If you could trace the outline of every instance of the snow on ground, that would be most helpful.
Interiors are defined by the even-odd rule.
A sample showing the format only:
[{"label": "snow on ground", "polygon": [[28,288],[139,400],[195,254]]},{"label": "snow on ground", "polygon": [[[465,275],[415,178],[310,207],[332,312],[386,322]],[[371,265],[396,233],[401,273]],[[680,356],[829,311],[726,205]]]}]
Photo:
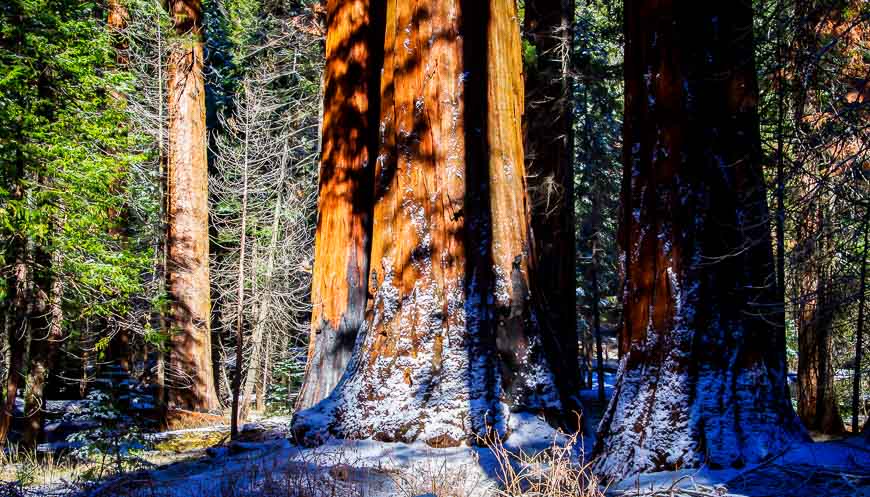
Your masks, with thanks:
[{"label": "snow on ground", "polygon": [[[206,456],[172,464],[125,478],[123,482],[109,482],[84,494],[92,496],[181,497],[251,497],[294,496],[413,497],[429,494],[440,496],[483,497],[498,485],[498,460],[489,449],[477,447],[431,448],[422,443],[387,443],[370,440],[350,441],[332,440],[317,448],[296,447],[285,438],[287,418],[247,426],[247,432],[265,430],[261,440],[209,449]],[[797,446],[762,464],[736,469],[715,470],[707,468],[638,475],[609,487],[610,494],[637,495],[637,491],[655,488],[691,488],[696,485],[727,488],[731,495],[819,497],[823,496],[870,495],[870,449],[860,444],[841,442],[825,442]],[[512,423],[515,430],[503,445],[510,450],[538,451],[553,443],[566,443],[566,437],[557,434],[541,420],[531,416],[517,416]],[[161,439],[193,431],[182,431],[157,435]]]}]

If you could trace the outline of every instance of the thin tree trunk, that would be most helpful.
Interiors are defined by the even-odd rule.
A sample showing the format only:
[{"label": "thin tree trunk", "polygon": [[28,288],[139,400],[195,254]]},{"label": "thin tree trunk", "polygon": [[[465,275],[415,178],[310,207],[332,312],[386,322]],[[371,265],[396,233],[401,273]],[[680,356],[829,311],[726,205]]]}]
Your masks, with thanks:
[{"label": "thin tree trunk", "polygon": [[861,369],[863,358],[863,336],[865,317],[867,264],[868,252],[870,244],[870,239],[868,239],[868,233],[870,226],[870,205],[865,206],[865,214],[863,224],[863,245],[860,274],[858,313],[858,318],[856,332],[855,361],[853,377],[852,400],[852,415],[851,424],[853,433],[858,433],[859,429],[858,413],[859,413],[861,393]]},{"label": "thin tree trunk", "polygon": [[600,197],[594,182],[593,182],[592,205],[592,218],[591,259],[590,263],[591,269],[592,311],[592,329],[595,335],[597,359],[598,393],[598,398],[601,403],[605,402],[604,374],[604,363],[599,304],[600,300],[599,277],[598,279],[599,269],[597,253],[598,247],[598,235],[600,228]]},{"label": "thin tree trunk", "polygon": [[[260,300],[258,314],[255,322],[251,340],[253,345],[241,402],[241,407],[245,416],[250,403],[250,399],[254,390],[257,366],[260,360],[263,334],[265,333],[265,327],[272,302],[272,281],[277,250],[279,226],[283,203],[283,189],[279,188],[278,195],[274,206],[269,246],[263,285],[265,296]],[[285,152],[282,156],[278,185],[283,185],[286,177],[288,156],[285,143]]]},{"label": "thin tree trunk", "polygon": [[[119,366],[125,372],[131,372],[130,361],[131,355],[129,330],[125,324],[114,319],[106,319],[108,327],[115,327],[114,334],[109,344],[108,351],[109,358]],[[122,31],[126,28],[129,18],[129,14],[125,6],[118,0],[108,0],[108,7],[107,24],[109,29],[116,38],[117,62],[119,66],[124,67],[128,62],[125,54],[126,44],[121,36]],[[121,240],[126,243],[129,209],[125,206],[121,209],[110,208],[108,217],[111,223],[108,234]],[[116,194],[122,191],[125,186],[122,180],[117,180],[112,186],[112,191]],[[112,97],[117,100],[125,102],[125,94],[113,90]]]},{"label": "thin tree trunk", "polygon": [[575,0],[526,0],[525,5],[524,29],[536,52],[536,65],[527,68],[525,86],[525,148],[529,195],[531,199],[531,222],[535,243],[538,283],[552,328],[561,342],[566,374],[579,379],[579,368],[576,302],[573,145],[573,103],[569,69],[572,50],[572,32]]},{"label": "thin tree trunk", "polygon": [[338,382],[348,363],[358,332],[364,321],[366,305],[372,207],[372,185],[377,143],[377,98],[381,53],[383,0],[327,0],[327,30],[321,144],[322,149],[312,289],[312,326],[304,382],[296,403],[297,410],[310,407],[328,395]]},{"label": "thin tree trunk", "polygon": [[211,354],[208,210],[205,110],[205,94],[203,74],[203,43],[201,39],[201,7],[198,1],[172,0],[170,6],[178,39],[172,48],[167,65],[168,108],[169,112],[168,146],[168,291],[171,301],[171,332],[170,371],[171,376],[170,403],[176,408],[207,411],[219,408],[215,389]]},{"label": "thin tree trunk", "polygon": [[781,320],[782,303],[778,302],[764,183],[757,108],[758,94],[753,56],[752,9],[749,2],[661,2],[654,0],[633,0],[625,3],[625,90],[623,216],[621,225],[627,287],[624,296],[623,352],[614,397],[603,417],[596,445],[597,468],[604,476],[619,477],[632,473],[694,467],[739,467],[764,460],[805,437],[792,409],[787,392],[784,330],[770,325]]},{"label": "thin tree trunk", "polygon": [[[250,118],[247,115],[244,124],[245,134],[243,148],[242,173],[241,226],[239,264],[238,262],[236,321],[236,350],[235,373],[233,379],[232,392],[231,439],[236,440],[238,436],[238,424],[244,420],[239,408],[239,399],[241,384],[244,342],[245,277],[245,265],[247,238],[248,179],[248,153],[249,135],[254,124],[250,122]],[[249,94],[249,88],[245,84],[244,89],[245,93]]]},{"label": "thin tree trunk", "polygon": [[[828,434],[841,434],[845,429],[839,410],[834,387],[833,348],[834,304],[835,296],[830,270],[830,245],[833,241],[824,197],[810,199],[807,204],[802,223],[798,228],[796,252],[799,258],[796,267],[797,284],[800,293],[796,308],[798,335],[798,415],[808,429]],[[805,189],[806,196],[820,195],[812,192],[814,185],[808,184]]]},{"label": "thin tree trunk", "polygon": [[[0,392],[2,407],[0,414],[0,444],[5,444],[13,421],[16,397],[23,382],[23,376],[28,328],[29,305],[31,301],[31,270],[28,258],[28,243],[25,226],[16,222],[10,231],[5,250],[4,259],[12,266],[6,278],[6,299],[9,303],[7,308],[9,361],[5,381],[5,392]],[[16,146],[14,162],[9,169],[3,185],[8,192],[9,202],[23,202],[26,197],[25,182],[26,166],[23,148],[24,143],[24,126],[22,116],[13,125],[16,140],[12,142]],[[19,11],[9,18],[17,20],[16,41],[20,53],[24,35],[23,28],[23,13]],[[18,221],[20,215],[12,219]]]},{"label": "thin tree trunk", "polygon": [[[6,377],[5,396],[0,417],[0,444],[4,444],[7,439],[14,416],[15,400],[19,390],[24,384],[23,372],[25,364],[25,356],[27,343],[29,306],[31,301],[30,270],[27,261],[27,241],[18,233],[12,237],[8,246],[7,259],[12,262],[12,275],[6,280],[7,297],[10,303],[8,336],[9,362]],[[23,198],[23,187],[19,182],[15,182],[10,197],[15,198]]]},{"label": "thin tree trunk", "polygon": [[64,286],[61,276],[57,273],[61,263],[61,254],[57,251],[51,255],[50,267],[42,270],[52,273],[49,278],[50,286],[45,309],[38,309],[33,321],[28,376],[25,397],[25,411],[26,423],[21,442],[27,447],[34,448],[42,435],[44,423],[44,388],[49,375],[54,366],[58,352],[64,338],[62,299]]},{"label": "thin tree trunk", "polygon": [[390,2],[387,7],[384,69],[381,84],[382,144],[376,171],[369,315],[345,376],[327,400],[294,416],[293,430],[300,439],[313,444],[328,435],[344,438],[372,438],[383,441],[422,441],[435,447],[454,446],[484,433],[489,425],[504,433],[512,421],[510,412],[530,411],[547,415],[563,413],[558,340],[544,325],[535,291],[534,252],[531,239],[522,144],[523,89],[519,34],[514,0],[449,0],[422,4]]}]

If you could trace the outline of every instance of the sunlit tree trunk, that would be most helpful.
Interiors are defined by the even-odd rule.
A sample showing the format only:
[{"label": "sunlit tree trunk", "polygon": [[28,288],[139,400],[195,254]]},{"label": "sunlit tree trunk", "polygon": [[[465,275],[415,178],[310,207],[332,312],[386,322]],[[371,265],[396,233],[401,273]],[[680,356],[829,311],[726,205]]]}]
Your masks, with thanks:
[{"label": "sunlit tree trunk", "polygon": [[372,295],[364,329],[344,377],[328,399],[294,417],[294,433],[310,443],[329,436],[411,442],[419,439],[433,446],[453,446],[482,433],[489,424],[505,432],[510,410],[560,414],[563,405],[557,385],[557,340],[544,331],[535,283],[521,131],[523,88],[519,33],[514,0],[468,1],[451,0],[424,3],[390,2],[387,7],[384,67],[381,84],[381,147],[375,173],[375,202],[369,288]]},{"label": "sunlit tree trunk", "polygon": [[784,330],[775,324],[781,321],[764,183],[760,162],[760,144],[750,2],[663,2],[652,0],[630,0],[625,3],[625,78],[624,171],[621,237],[626,276],[621,362],[615,392],[600,426],[596,452],[601,455],[597,467],[606,476],[689,467],[738,467],[763,460],[805,436],[790,405],[786,379]]},{"label": "sunlit tree trunk", "polygon": [[372,184],[376,151],[377,129],[373,124],[377,119],[378,80],[381,56],[383,0],[328,0],[327,7],[326,63],[324,83],[320,182],[312,289],[312,324],[305,378],[296,405],[299,409],[312,406],[329,394],[338,382],[348,363],[357,334],[364,321],[366,301],[372,207]]},{"label": "sunlit tree trunk", "polygon": [[571,368],[565,372],[579,381],[579,349],[576,325],[576,307],[573,150],[572,95],[569,72],[572,49],[573,0],[530,0],[525,2],[524,28],[529,41],[535,48],[535,62],[526,68],[525,129],[525,148],[529,195],[531,202],[531,220],[534,236],[539,288],[551,326],[562,342],[565,365]]},{"label": "sunlit tree trunk", "polygon": [[171,301],[170,331],[171,335],[170,369],[166,372],[170,403],[173,407],[194,410],[210,410],[219,407],[215,391],[211,353],[210,310],[207,171],[205,113],[205,95],[203,75],[203,44],[201,38],[201,6],[198,0],[172,0],[169,5],[179,39],[175,41],[167,65],[168,110],[169,114],[168,137],[167,203],[168,225],[168,291]]}]

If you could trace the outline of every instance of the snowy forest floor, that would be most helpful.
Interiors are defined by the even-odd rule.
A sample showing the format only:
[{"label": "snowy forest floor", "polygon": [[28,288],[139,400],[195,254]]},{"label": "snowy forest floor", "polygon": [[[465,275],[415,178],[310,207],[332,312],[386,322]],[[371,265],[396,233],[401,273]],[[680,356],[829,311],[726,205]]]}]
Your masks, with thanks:
[{"label": "snowy forest floor", "polygon": [[[0,497],[67,495],[137,497],[388,497],[475,497],[533,495],[503,490],[517,479],[504,476],[503,465],[508,454],[534,453],[571,442],[534,418],[520,419],[522,429],[515,431],[502,446],[434,449],[422,444],[393,444],[370,441],[335,441],[317,448],[301,448],[288,441],[288,417],[263,419],[245,426],[239,443],[224,444],[229,431],[225,426],[173,431],[148,435],[155,449],[142,455],[148,467],[86,484],[72,482],[71,475],[25,488],[14,482],[0,488]],[[796,447],[763,464],[736,470],[689,470],[641,475],[606,488],[607,495],[651,496],[782,496],[809,497],[870,496],[870,448],[855,439],[814,443]],[[547,478],[578,477],[589,473],[564,474],[566,458],[575,463],[582,462],[584,441],[579,440],[571,451],[549,450],[543,458],[544,465],[513,459],[514,467]],[[600,495],[597,489],[589,493],[551,493],[534,495],[590,497]],[[561,470],[539,470],[548,464]]]},{"label": "snowy forest floor", "polygon": [[[229,444],[229,426],[223,425],[133,435],[135,449],[102,459],[90,453],[90,464],[73,463],[74,457],[51,457],[58,447],[46,443],[42,457],[8,454],[0,462],[0,497],[39,497],[58,496],[91,497],[403,497],[538,497],[663,496],[674,497],[779,497],[821,497],[870,496],[870,449],[862,437],[843,440],[828,440],[796,446],[763,464],[728,470],[698,469],[640,475],[606,487],[600,486],[583,460],[594,442],[590,437],[573,439],[553,430],[542,420],[529,415],[513,415],[510,436],[502,442],[490,440],[478,447],[435,449],[422,444],[395,444],[372,441],[333,441],[317,448],[300,448],[289,441],[290,417],[257,418],[242,427],[239,441]],[[580,393],[587,412],[583,432],[593,434],[605,405],[594,390]],[[120,442],[98,439],[83,446],[100,449]],[[613,373],[605,373],[605,396],[612,394]],[[57,403],[59,411],[74,409],[76,404]],[[537,484],[539,493],[528,491]],[[215,415],[208,423],[220,422]]]}]

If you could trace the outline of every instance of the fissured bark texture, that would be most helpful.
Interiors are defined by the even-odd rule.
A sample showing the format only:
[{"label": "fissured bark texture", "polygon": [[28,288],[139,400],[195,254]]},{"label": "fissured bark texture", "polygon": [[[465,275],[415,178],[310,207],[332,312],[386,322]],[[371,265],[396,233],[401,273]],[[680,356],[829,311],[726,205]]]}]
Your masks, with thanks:
[{"label": "fissured bark texture", "polygon": [[167,246],[168,268],[168,291],[171,302],[170,332],[171,336],[170,366],[166,380],[169,387],[169,402],[172,407],[190,410],[211,410],[219,407],[215,389],[211,355],[208,214],[208,187],[205,116],[205,95],[203,73],[203,44],[201,38],[201,6],[198,0],[173,0],[169,5],[179,39],[175,40],[167,64],[167,80],[169,121],[168,130],[167,206],[168,220]]},{"label": "fissured bark texture", "polygon": [[388,2],[380,106],[380,151],[375,170],[374,211],[367,319],[346,373],[332,394],[313,408],[296,414],[293,430],[300,439],[314,444],[328,436],[411,442],[419,439],[434,446],[452,446],[483,432],[489,424],[506,431],[509,411],[560,412],[562,401],[554,370],[557,344],[539,323],[525,182],[521,128],[523,89],[519,31],[514,0]]},{"label": "fissured bark texture", "polygon": [[312,290],[312,323],[305,377],[296,405],[298,410],[310,407],[328,395],[339,381],[349,361],[358,332],[365,320],[373,191],[374,161],[377,154],[377,120],[380,67],[382,59],[384,0],[330,0],[327,5],[326,61],[324,83],[321,166]]},{"label": "fissured bark texture", "polygon": [[786,380],[784,330],[778,326],[782,304],[776,302],[775,278],[760,151],[750,2],[698,2],[634,0],[625,2],[625,80],[624,171],[621,237],[626,279],[621,363],[614,395],[602,421],[597,444],[598,468],[606,476],[689,467],[737,467],[762,460],[804,436],[790,404]]}]

